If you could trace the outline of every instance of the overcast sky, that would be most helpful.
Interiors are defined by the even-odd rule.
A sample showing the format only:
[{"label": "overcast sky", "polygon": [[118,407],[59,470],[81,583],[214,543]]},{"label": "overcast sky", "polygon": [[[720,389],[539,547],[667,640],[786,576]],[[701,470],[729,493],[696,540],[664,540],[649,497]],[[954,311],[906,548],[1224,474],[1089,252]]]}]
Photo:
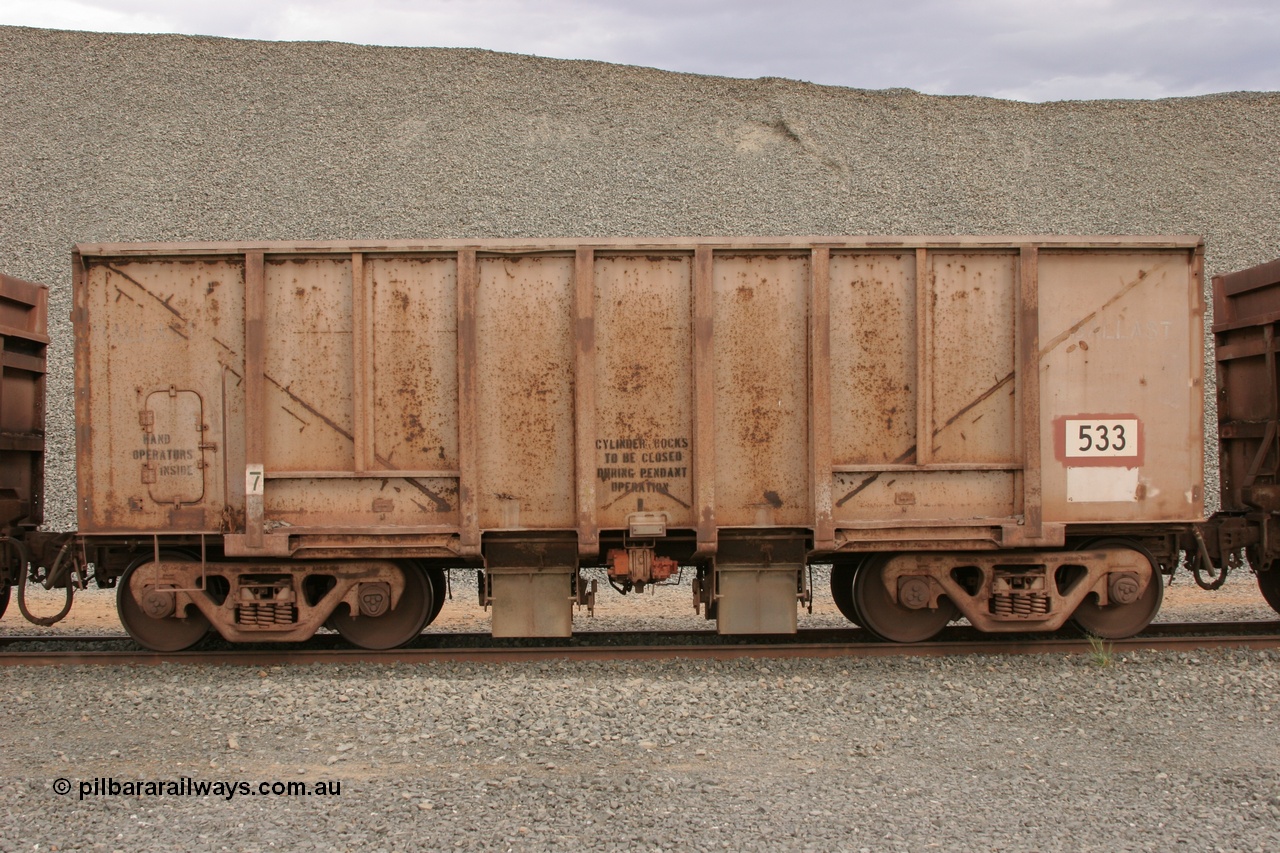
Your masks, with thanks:
[{"label": "overcast sky", "polygon": [[471,47],[568,59],[591,59],[679,71],[750,78],[768,76],[871,89],[905,87],[932,94],[970,94],[1031,101],[1110,98],[1154,98],[1241,90],[1280,91],[1280,2],[1273,0],[763,0],[245,0],[191,3],[169,0],[0,0],[0,24],[101,31],[185,33],[271,40],[333,40],[373,45]]}]

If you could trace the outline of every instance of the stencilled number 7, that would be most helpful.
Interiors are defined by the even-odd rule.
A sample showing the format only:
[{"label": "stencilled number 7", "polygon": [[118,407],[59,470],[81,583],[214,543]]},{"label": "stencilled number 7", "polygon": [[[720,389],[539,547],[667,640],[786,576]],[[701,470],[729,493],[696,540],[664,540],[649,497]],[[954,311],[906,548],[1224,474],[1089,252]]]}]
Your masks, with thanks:
[{"label": "stencilled number 7", "polygon": [[263,490],[264,470],[262,465],[246,465],[246,494],[250,496],[263,495]]}]

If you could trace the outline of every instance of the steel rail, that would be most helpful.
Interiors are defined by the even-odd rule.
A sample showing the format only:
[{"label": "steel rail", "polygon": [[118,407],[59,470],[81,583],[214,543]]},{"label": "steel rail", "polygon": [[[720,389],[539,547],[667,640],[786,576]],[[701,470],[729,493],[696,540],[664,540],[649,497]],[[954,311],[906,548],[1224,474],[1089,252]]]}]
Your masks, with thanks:
[{"label": "steel rail", "polygon": [[[1141,650],[1188,651],[1217,648],[1280,649],[1280,620],[1230,623],[1167,623],[1155,625],[1136,637],[1099,643],[1086,637],[1053,635],[985,635],[964,627],[949,628],[940,639],[911,645],[878,642],[859,629],[802,631],[793,637],[775,637],[740,640],[720,637],[712,632],[587,632],[562,641],[495,641],[486,635],[427,634],[412,647],[383,651],[338,647],[326,636],[305,644],[276,647],[224,648],[165,653],[129,648],[110,650],[62,649],[13,650],[14,645],[66,643],[82,646],[111,641],[132,645],[127,637],[0,637],[0,666],[121,665],[189,664],[258,666],[323,663],[427,663],[450,662],[495,663],[561,660],[641,660],[696,659],[701,660],[974,655],[1115,653]],[[610,638],[644,638],[648,642],[610,643]]]}]

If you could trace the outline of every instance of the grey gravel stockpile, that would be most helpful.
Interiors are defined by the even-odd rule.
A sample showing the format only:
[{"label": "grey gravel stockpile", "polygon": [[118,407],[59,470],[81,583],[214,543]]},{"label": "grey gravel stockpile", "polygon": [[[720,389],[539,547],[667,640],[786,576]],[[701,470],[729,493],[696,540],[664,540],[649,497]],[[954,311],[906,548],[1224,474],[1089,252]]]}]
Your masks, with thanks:
[{"label": "grey gravel stockpile", "polygon": [[[1280,848],[1280,656],[1273,652],[1134,653],[1102,668],[1087,657],[955,658],[748,662],[474,666],[65,668],[7,671],[0,729],[14,734],[0,753],[0,850],[212,850],[804,850],[1273,851]],[[200,781],[341,783],[338,797],[78,797],[81,781],[177,780],[184,775]],[[51,790],[58,777],[74,785],[68,796]]]},{"label": "grey gravel stockpile", "polygon": [[1207,273],[1229,271],[1280,256],[1280,93],[1250,93],[1157,101],[1036,104],[826,87],[780,79],[735,80],[589,62],[551,60],[473,50],[378,48],[329,43],[273,43],[173,36],[91,34],[0,26],[0,271],[54,285],[48,492],[50,527],[74,527],[68,251],[75,242],[122,241],[680,235],[1038,233],[1189,233],[1208,238]]}]

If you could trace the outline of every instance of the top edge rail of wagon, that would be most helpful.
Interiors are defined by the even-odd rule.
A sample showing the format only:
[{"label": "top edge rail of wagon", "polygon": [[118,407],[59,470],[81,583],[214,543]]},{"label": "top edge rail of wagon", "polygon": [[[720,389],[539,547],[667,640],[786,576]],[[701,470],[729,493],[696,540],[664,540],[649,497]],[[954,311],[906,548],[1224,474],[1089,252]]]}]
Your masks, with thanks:
[{"label": "top edge rail of wagon", "polygon": [[[0,273],[0,301],[20,307],[16,313],[10,312],[6,319],[0,321],[0,338],[5,336],[19,338],[43,344],[51,343],[46,330],[47,316],[46,300],[47,286],[6,275]],[[11,325],[18,322],[22,325]]]},{"label": "top edge rail of wagon", "polygon": [[1214,281],[1220,285],[1225,295],[1232,296],[1270,286],[1280,283],[1280,259],[1236,272],[1214,277]]},{"label": "top edge rail of wagon", "polygon": [[484,252],[542,252],[588,248],[604,251],[616,250],[691,251],[700,246],[721,250],[807,250],[817,246],[841,249],[891,249],[1008,248],[1016,246],[1069,249],[1104,248],[1202,249],[1203,238],[1187,235],[1127,236],[1103,235],[1073,236],[1046,235],[937,236],[840,236],[820,235],[783,237],[733,237],[557,238],[553,239],[519,238],[361,241],[178,242],[168,243],[78,243],[74,249],[79,256],[178,255],[232,254],[250,252],[277,254],[379,252],[424,252],[475,249]]},{"label": "top edge rail of wagon", "polygon": [[[1214,323],[1212,329],[1215,334],[1247,328],[1264,326],[1280,321],[1280,263],[1278,259],[1239,271],[1214,277],[1212,281],[1214,297]],[[1219,361],[1223,354],[1233,352],[1233,348],[1220,346]]]}]

